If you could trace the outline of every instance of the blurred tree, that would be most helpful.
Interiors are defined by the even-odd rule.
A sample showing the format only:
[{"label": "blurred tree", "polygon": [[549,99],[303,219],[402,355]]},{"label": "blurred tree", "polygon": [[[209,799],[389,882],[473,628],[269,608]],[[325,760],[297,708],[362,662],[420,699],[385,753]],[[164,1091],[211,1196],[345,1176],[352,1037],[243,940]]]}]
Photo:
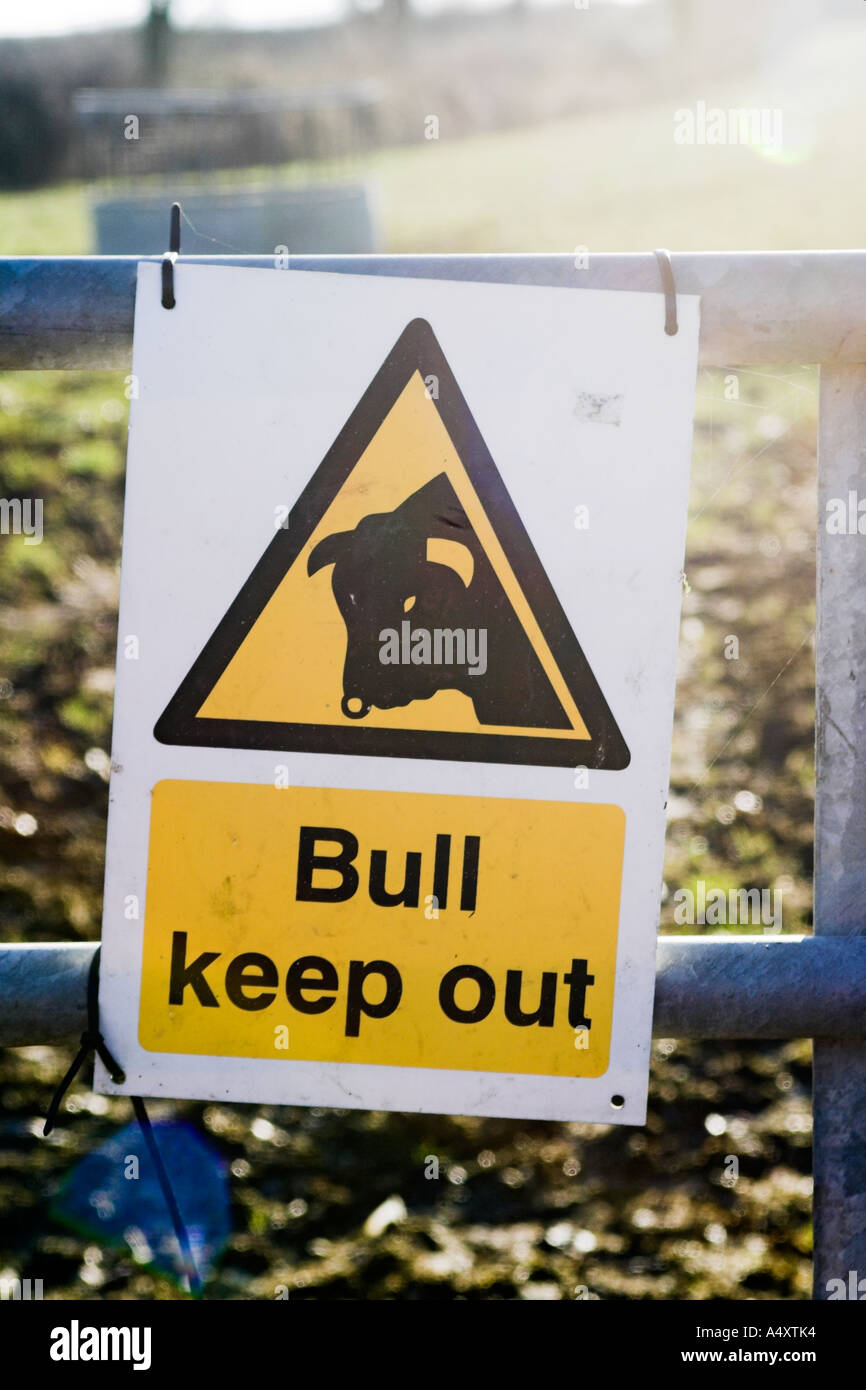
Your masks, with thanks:
[{"label": "blurred tree", "polygon": [[172,37],[172,31],[170,17],[170,0],[151,0],[150,10],[143,31],[143,57],[144,79],[146,85],[153,87],[165,86],[167,78]]},{"label": "blurred tree", "polygon": [[671,9],[676,43],[686,44],[691,38],[695,27],[696,13],[694,0],[672,0]]},{"label": "blurred tree", "polygon": [[33,82],[4,74],[0,83],[0,188],[27,188],[46,183],[59,172],[66,149],[68,124],[56,115]]},{"label": "blurred tree", "polygon": [[383,17],[392,22],[401,24],[411,20],[414,16],[411,0],[383,0],[382,7]]}]

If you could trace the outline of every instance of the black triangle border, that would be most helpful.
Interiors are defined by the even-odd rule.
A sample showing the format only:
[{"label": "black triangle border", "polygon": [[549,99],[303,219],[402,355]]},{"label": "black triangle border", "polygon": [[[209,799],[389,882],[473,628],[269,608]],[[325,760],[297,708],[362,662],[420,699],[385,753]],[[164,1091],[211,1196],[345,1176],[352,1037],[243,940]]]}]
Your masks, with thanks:
[{"label": "black triangle border", "polygon": [[[623,770],[630,764],[630,752],[534,548],[429,322],[418,317],[407,325],[290,513],[288,526],[277,533],[154,726],[154,738],[163,744],[531,765]],[[438,378],[438,412],[592,737],[581,741],[559,737],[396,730],[276,722],[196,718],[196,713],[235,654],[416,369],[424,379]]]}]

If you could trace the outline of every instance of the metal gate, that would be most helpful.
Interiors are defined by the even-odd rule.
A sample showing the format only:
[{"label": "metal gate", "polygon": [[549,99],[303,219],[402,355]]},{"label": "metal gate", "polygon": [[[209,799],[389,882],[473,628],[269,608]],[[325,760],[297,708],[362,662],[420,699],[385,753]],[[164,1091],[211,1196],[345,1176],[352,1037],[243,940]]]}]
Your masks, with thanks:
[{"label": "metal gate", "polygon": [[[818,479],[815,883],[814,936],[660,937],[653,1032],[664,1037],[761,1039],[814,1038],[814,1297],[826,1298],[828,1281],[866,1272],[866,560],[859,536],[830,536],[821,523],[829,497],[846,497],[866,473],[866,252],[678,253],[671,257],[678,291],[702,296],[701,365],[714,367],[790,363],[820,363]],[[130,365],[137,257],[0,259],[0,370],[67,368],[122,369]],[[293,269],[659,293],[658,263],[650,253],[581,256],[291,257]],[[0,1045],[18,1046],[66,1041],[85,1028],[85,985],[94,944],[0,945]],[[189,262],[281,269],[273,257],[188,257]]]}]

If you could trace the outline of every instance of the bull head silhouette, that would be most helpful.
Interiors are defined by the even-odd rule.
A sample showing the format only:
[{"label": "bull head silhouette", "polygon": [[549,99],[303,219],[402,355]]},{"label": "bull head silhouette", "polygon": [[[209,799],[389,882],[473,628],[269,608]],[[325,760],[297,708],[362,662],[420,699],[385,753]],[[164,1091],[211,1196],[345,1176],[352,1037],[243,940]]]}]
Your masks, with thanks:
[{"label": "bull head silhouette", "polygon": [[333,564],[332,588],[348,633],[341,708],[346,718],[363,719],[374,705],[385,709],[431,695],[448,680],[441,669],[385,668],[380,661],[380,631],[397,627],[408,612],[417,625],[442,626],[451,617],[467,623],[470,607],[467,599],[475,573],[477,541],[444,473],[391,512],[368,515],[353,530],[333,533],[319,541],[308,558],[308,575]]},{"label": "bull head silhouette", "polygon": [[[363,720],[374,706],[385,710],[428,698],[443,689],[457,689],[471,697],[479,721],[486,724],[568,727],[568,720],[444,471],[390,512],[369,514],[351,530],[332,533],[318,542],[308,557],[307,570],[310,576],[333,564],[332,590],[346,627],[347,640],[341,708],[345,718]],[[494,671],[473,680],[468,669],[446,664],[382,664],[380,634],[385,629],[397,630],[409,613],[416,629],[459,631],[485,629],[487,660]]]}]

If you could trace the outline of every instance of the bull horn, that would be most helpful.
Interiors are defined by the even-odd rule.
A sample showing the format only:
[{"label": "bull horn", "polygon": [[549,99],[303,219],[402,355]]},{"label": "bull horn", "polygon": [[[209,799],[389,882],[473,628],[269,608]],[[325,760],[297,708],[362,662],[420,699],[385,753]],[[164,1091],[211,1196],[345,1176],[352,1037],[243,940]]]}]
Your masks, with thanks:
[{"label": "bull horn", "polygon": [[426,561],[446,566],[456,572],[466,588],[470,587],[474,572],[474,557],[471,550],[461,542],[439,537],[428,537],[426,541]]},{"label": "bull horn", "polygon": [[308,576],[311,576],[327,565],[335,563],[339,557],[343,546],[348,540],[352,533],[348,531],[342,531],[323,538],[314,548],[308,557],[307,568]]}]

